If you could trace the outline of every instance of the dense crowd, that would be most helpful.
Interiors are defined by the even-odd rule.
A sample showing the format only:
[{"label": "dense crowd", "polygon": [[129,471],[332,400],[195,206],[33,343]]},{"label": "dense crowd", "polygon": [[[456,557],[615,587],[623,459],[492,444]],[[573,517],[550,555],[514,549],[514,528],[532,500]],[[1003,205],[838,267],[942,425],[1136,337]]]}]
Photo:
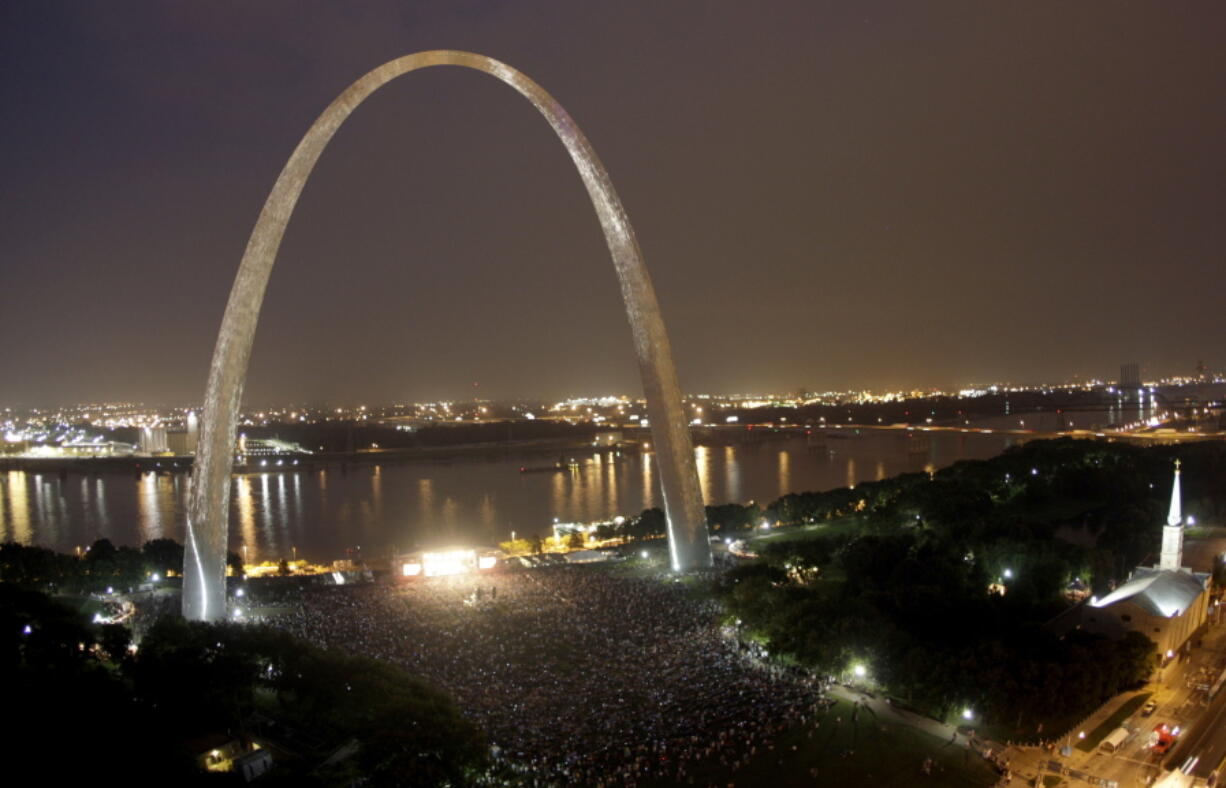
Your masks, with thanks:
[{"label": "dense crowd", "polygon": [[696,598],[681,583],[595,567],[562,566],[507,574],[425,579],[399,586],[376,584],[302,591],[300,608],[273,623],[315,643],[394,662],[450,692],[462,710],[486,730],[502,775],[526,784],[631,784],[652,779],[692,783],[697,762],[718,763],[734,772],[790,726],[823,707],[820,683],[805,674],[767,665],[718,622],[714,603]]}]

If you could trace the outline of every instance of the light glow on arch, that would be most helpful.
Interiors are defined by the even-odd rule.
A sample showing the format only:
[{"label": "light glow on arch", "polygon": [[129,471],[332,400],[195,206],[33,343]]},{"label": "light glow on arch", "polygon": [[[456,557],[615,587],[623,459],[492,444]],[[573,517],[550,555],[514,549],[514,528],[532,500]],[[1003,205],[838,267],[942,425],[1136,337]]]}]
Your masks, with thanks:
[{"label": "light glow on arch", "polygon": [[369,95],[392,79],[421,68],[457,65],[494,76],[524,96],[545,117],[575,164],[603,230],[624,299],[642,379],[665,504],[671,567],[676,571],[710,567],[712,561],[699,482],[671,350],[651,280],[629,220],[604,167],[579,127],[551,95],[521,72],[486,56],[454,50],[433,50],[408,55],[382,64],[353,83],[325,109],[297,146],[281,172],[257,220],[232,287],[210,367],[193,483],[189,500],[184,572],[183,614],[190,620],[214,620],[225,613],[225,567],[232,457],[239,408],[258,317],[276,255],[296,203],[319,157],[340,126]]}]

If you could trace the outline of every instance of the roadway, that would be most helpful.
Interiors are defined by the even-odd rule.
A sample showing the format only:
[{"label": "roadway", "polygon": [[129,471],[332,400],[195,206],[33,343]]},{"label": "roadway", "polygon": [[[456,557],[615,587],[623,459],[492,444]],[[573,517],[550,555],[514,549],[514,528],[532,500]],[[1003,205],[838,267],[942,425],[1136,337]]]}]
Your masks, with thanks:
[{"label": "roadway", "polygon": [[[1217,739],[1222,746],[1226,746],[1226,731],[1214,728],[1215,714],[1220,714],[1222,697],[1208,710],[1205,706],[1205,693],[1195,688],[1205,674],[1216,676],[1226,659],[1226,628],[1215,626],[1204,635],[1202,645],[1181,662],[1166,666],[1159,675],[1159,679],[1148,687],[1159,704],[1158,710],[1149,718],[1134,716],[1131,721],[1138,734],[1118,752],[1112,755],[1098,749],[1080,762],[1084,770],[1099,777],[1115,781],[1122,787],[1148,785],[1185,760],[1181,752],[1200,748],[1206,739]],[[1150,733],[1161,723],[1182,728],[1178,743],[1164,763],[1147,748]]]},{"label": "roadway", "polygon": [[1180,431],[1167,427],[1147,427],[1134,430],[1090,429],[1044,430],[1021,427],[979,427],[955,424],[863,423],[830,423],[810,424],[772,423],[724,425],[704,425],[701,429],[717,434],[738,433],[758,429],[791,434],[824,435],[833,438],[851,437],[847,433],[859,433],[865,431],[904,433],[955,433],[1006,436],[1027,439],[1050,439],[1068,437],[1085,439],[1096,438],[1143,441],[1178,442],[1226,439],[1226,431],[1214,430]]},{"label": "roadway", "polygon": [[[1088,753],[1074,747],[1067,758],[1045,753],[1041,750],[1010,748],[1015,777],[1029,777],[1049,761],[1057,761],[1067,768],[1104,780],[1113,781],[1123,788],[1151,785],[1169,770],[1182,764],[1191,756],[1201,756],[1192,773],[1203,781],[1226,755],[1226,691],[1221,692],[1211,704],[1206,705],[1205,693],[1195,687],[1207,676],[1216,677],[1226,665],[1226,627],[1214,624],[1203,637],[1202,647],[1195,649],[1185,660],[1167,665],[1145,689],[1159,705],[1157,711],[1148,718],[1136,713],[1126,724],[1136,733],[1115,753],[1108,753],[1098,748]],[[1147,748],[1150,733],[1161,723],[1182,728],[1179,741],[1164,763]],[[1084,732],[1091,731],[1137,693],[1124,693],[1084,724]],[[1076,743],[1077,730],[1065,742]],[[1071,779],[1069,785],[1083,784]]]},{"label": "roadway", "polygon": [[937,432],[1000,435],[1023,437],[1031,439],[1043,439],[1067,437],[1080,438],[1110,438],[1134,440],[1180,441],[1226,440],[1226,432],[1187,432],[1144,430],[1131,431],[1125,430],[1089,430],[1079,429],[1059,431],[1018,428],[982,428],[965,426],[892,424],[849,424],[828,424],[812,427],[834,434],[847,430],[860,431],[865,430],[886,431]]},{"label": "roadway", "polygon": [[1199,718],[1189,726],[1181,741],[1173,750],[1165,765],[1168,769],[1181,767],[1194,758],[1194,765],[1186,771],[1193,776],[1206,781],[1226,757],[1226,692],[1219,691],[1216,698],[1212,701]]}]

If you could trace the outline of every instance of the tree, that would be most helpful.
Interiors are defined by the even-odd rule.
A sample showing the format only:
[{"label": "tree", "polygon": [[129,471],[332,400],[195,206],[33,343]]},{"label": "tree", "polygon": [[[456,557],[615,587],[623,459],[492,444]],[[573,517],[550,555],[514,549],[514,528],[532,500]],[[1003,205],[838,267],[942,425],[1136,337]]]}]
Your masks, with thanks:
[{"label": "tree", "polygon": [[182,545],[171,539],[162,539],[150,540],[144,544],[142,551],[145,561],[151,571],[159,573],[164,576],[171,572],[178,573],[182,572],[184,561],[184,549]]},{"label": "tree", "polygon": [[87,550],[86,558],[88,562],[102,562],[112,559],[117,551],[113,543],[109,539],[103,538],[95,541]]},{"label": "tree", "polygon": [[567,546],[572,549],[583,549],[585,545],[585,542],[583,534],[576,532],[571,532],[567,538]]},{"label": "tree", "polygon": [[[840,517],[838,526],[798,532],[758,545],[759,562],[730,571],[720,589],[729,608],[775,652],[832,672],[844,671],[852,654],[872,654],[874,678],[930,711],[940,712],[968,702],[1020,735],[1033,734],[1040,721],[1081,716],[1107,698],[1144,680],[1154,670],[1154,645],[1139,634],[1116,641],[1078,630],[1058,638],[1042,625],[1069,605],[1062,595],[1072,577],[1092,578],[1097,592],[1155,551],[1169,485],[1171,449],[1061,440],[1032,442],[989,460],[959,462],[934,474],[910,474],[829,492],[788,494],[770,505],[767,514],[781,520],[816,521]],[[1206,453],[1198,462],[1204,467],[1226,468],[1226,451],[1209,443],[1179,449]],[[1094,536],[1093,546],[1057,538],[1066,525]],[[810,567],[820,567],[822,582],[799,582]],[[990,595],[988,586],[1005,576],[1006,595]],[[1215,567],[1218,582],[1226,582],[1226,563]],[[707,519],[715,524],[719,507],[711,507]]]},{"label": "tree", "polygon": [[98,591],[109,587],[120,588],[131,588],[143,581],[146,575],[145,560],[141,552],[129,547],[116,548],[108,539],[100,539],[95,542],[86,553],[84,561],[87,578],[84,578],[86,587]]},{"label": "tree", "polygon": [[81,562],[74,557],[61,555],[45,548],[8,542],[0,545],[0,579],[9,584],[14,584],[29,588],[43,588],[70,580],[81,573]]},{"label": "tree", "polygon": [[[0,583],[0,666],[8,680],[5,700],[21,711],[21,723],[6,730],[6,748],[43,765],[44,775],[54,783],[85,784],[95,782],[115,764],[115,755],[136,740],[150,748],[146,758],[129,765],[123,780],[138,784],[156,782],[190,786],[198,773],[189,758],[179,756],[173,736],[183,736],[183,721],[155,718],[155,710],[140,705],[116,672],[106,668],[92,650],[97,630],[82,613],[41,594]],[[63,741],[73,741],[72,758],[64,757]],[[100,723],[99,710],[106,719]]]},{"label": "tree", "polygon": [[509,555],[523,555],[533,552],[534,546],[531,540],[524,538],[512,540],[499,543],[500,548]]},{"label": "tree", "polygon": [[131,643],[131,634],[127,627],[122,624],[105,624],[100,627],[98,639],[99,644],[111,662],[118,664],[130,656],[128,650]]},{"label": "tree", "polygon": [[628,524],[628,531],[634,539],[642,540],[650,537],[661,536],[666,533],[667,525],[667,520],[663,511],[657,507],[645,510]]},{"label": "tree", "polygon": [[[735,503],[729,503],[721,505],[705,507],[707,521],[713,530],[720,530],[727,531],[752,529],[762,517],[761,512],[756,505],[743,505]],[[776,512],[775,519],[782,521],[790,521],[799,517],[781,515]],[[793,496],[785,496],[786,499]]]},{"label": "tree", "polygon": [[463,718],[451,699],[390,663],[312,646],[285,633],[261,627],[193,622],[167,618],[154,624],[130,670],[137,690],[171,720],[191,709],[191,720],[208,719],[213,727],[236,727],[249,713],[257,696],[263,708],[289,727],[305,730],[320,743],[321,753],[355,740],[360,746],[357,757],[364,779],[373,785],[466,785],[484,764],[486,747],[479,729]]}]

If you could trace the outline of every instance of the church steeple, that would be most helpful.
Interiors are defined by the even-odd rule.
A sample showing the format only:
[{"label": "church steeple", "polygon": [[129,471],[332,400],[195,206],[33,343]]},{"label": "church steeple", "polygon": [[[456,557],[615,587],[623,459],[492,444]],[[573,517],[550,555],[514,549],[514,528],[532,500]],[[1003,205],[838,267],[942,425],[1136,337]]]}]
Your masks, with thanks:
[{"label": "church steeple", "polygon": [[1180,480],[1180,459],[1175,460],[1175,473],[1169,510],[1167,521],[1167,525],[1171,526],[1180,525],[1182,520]]},{"label": "church steeple", "polygon": [[1178,571],[1182,565],[1182,554],[1183,532],[1180,480],[1180,461],[1176,459],[1173,485],[1167,523],[1163,530],[1162,548],[1160,558],[1159,569]]}]

